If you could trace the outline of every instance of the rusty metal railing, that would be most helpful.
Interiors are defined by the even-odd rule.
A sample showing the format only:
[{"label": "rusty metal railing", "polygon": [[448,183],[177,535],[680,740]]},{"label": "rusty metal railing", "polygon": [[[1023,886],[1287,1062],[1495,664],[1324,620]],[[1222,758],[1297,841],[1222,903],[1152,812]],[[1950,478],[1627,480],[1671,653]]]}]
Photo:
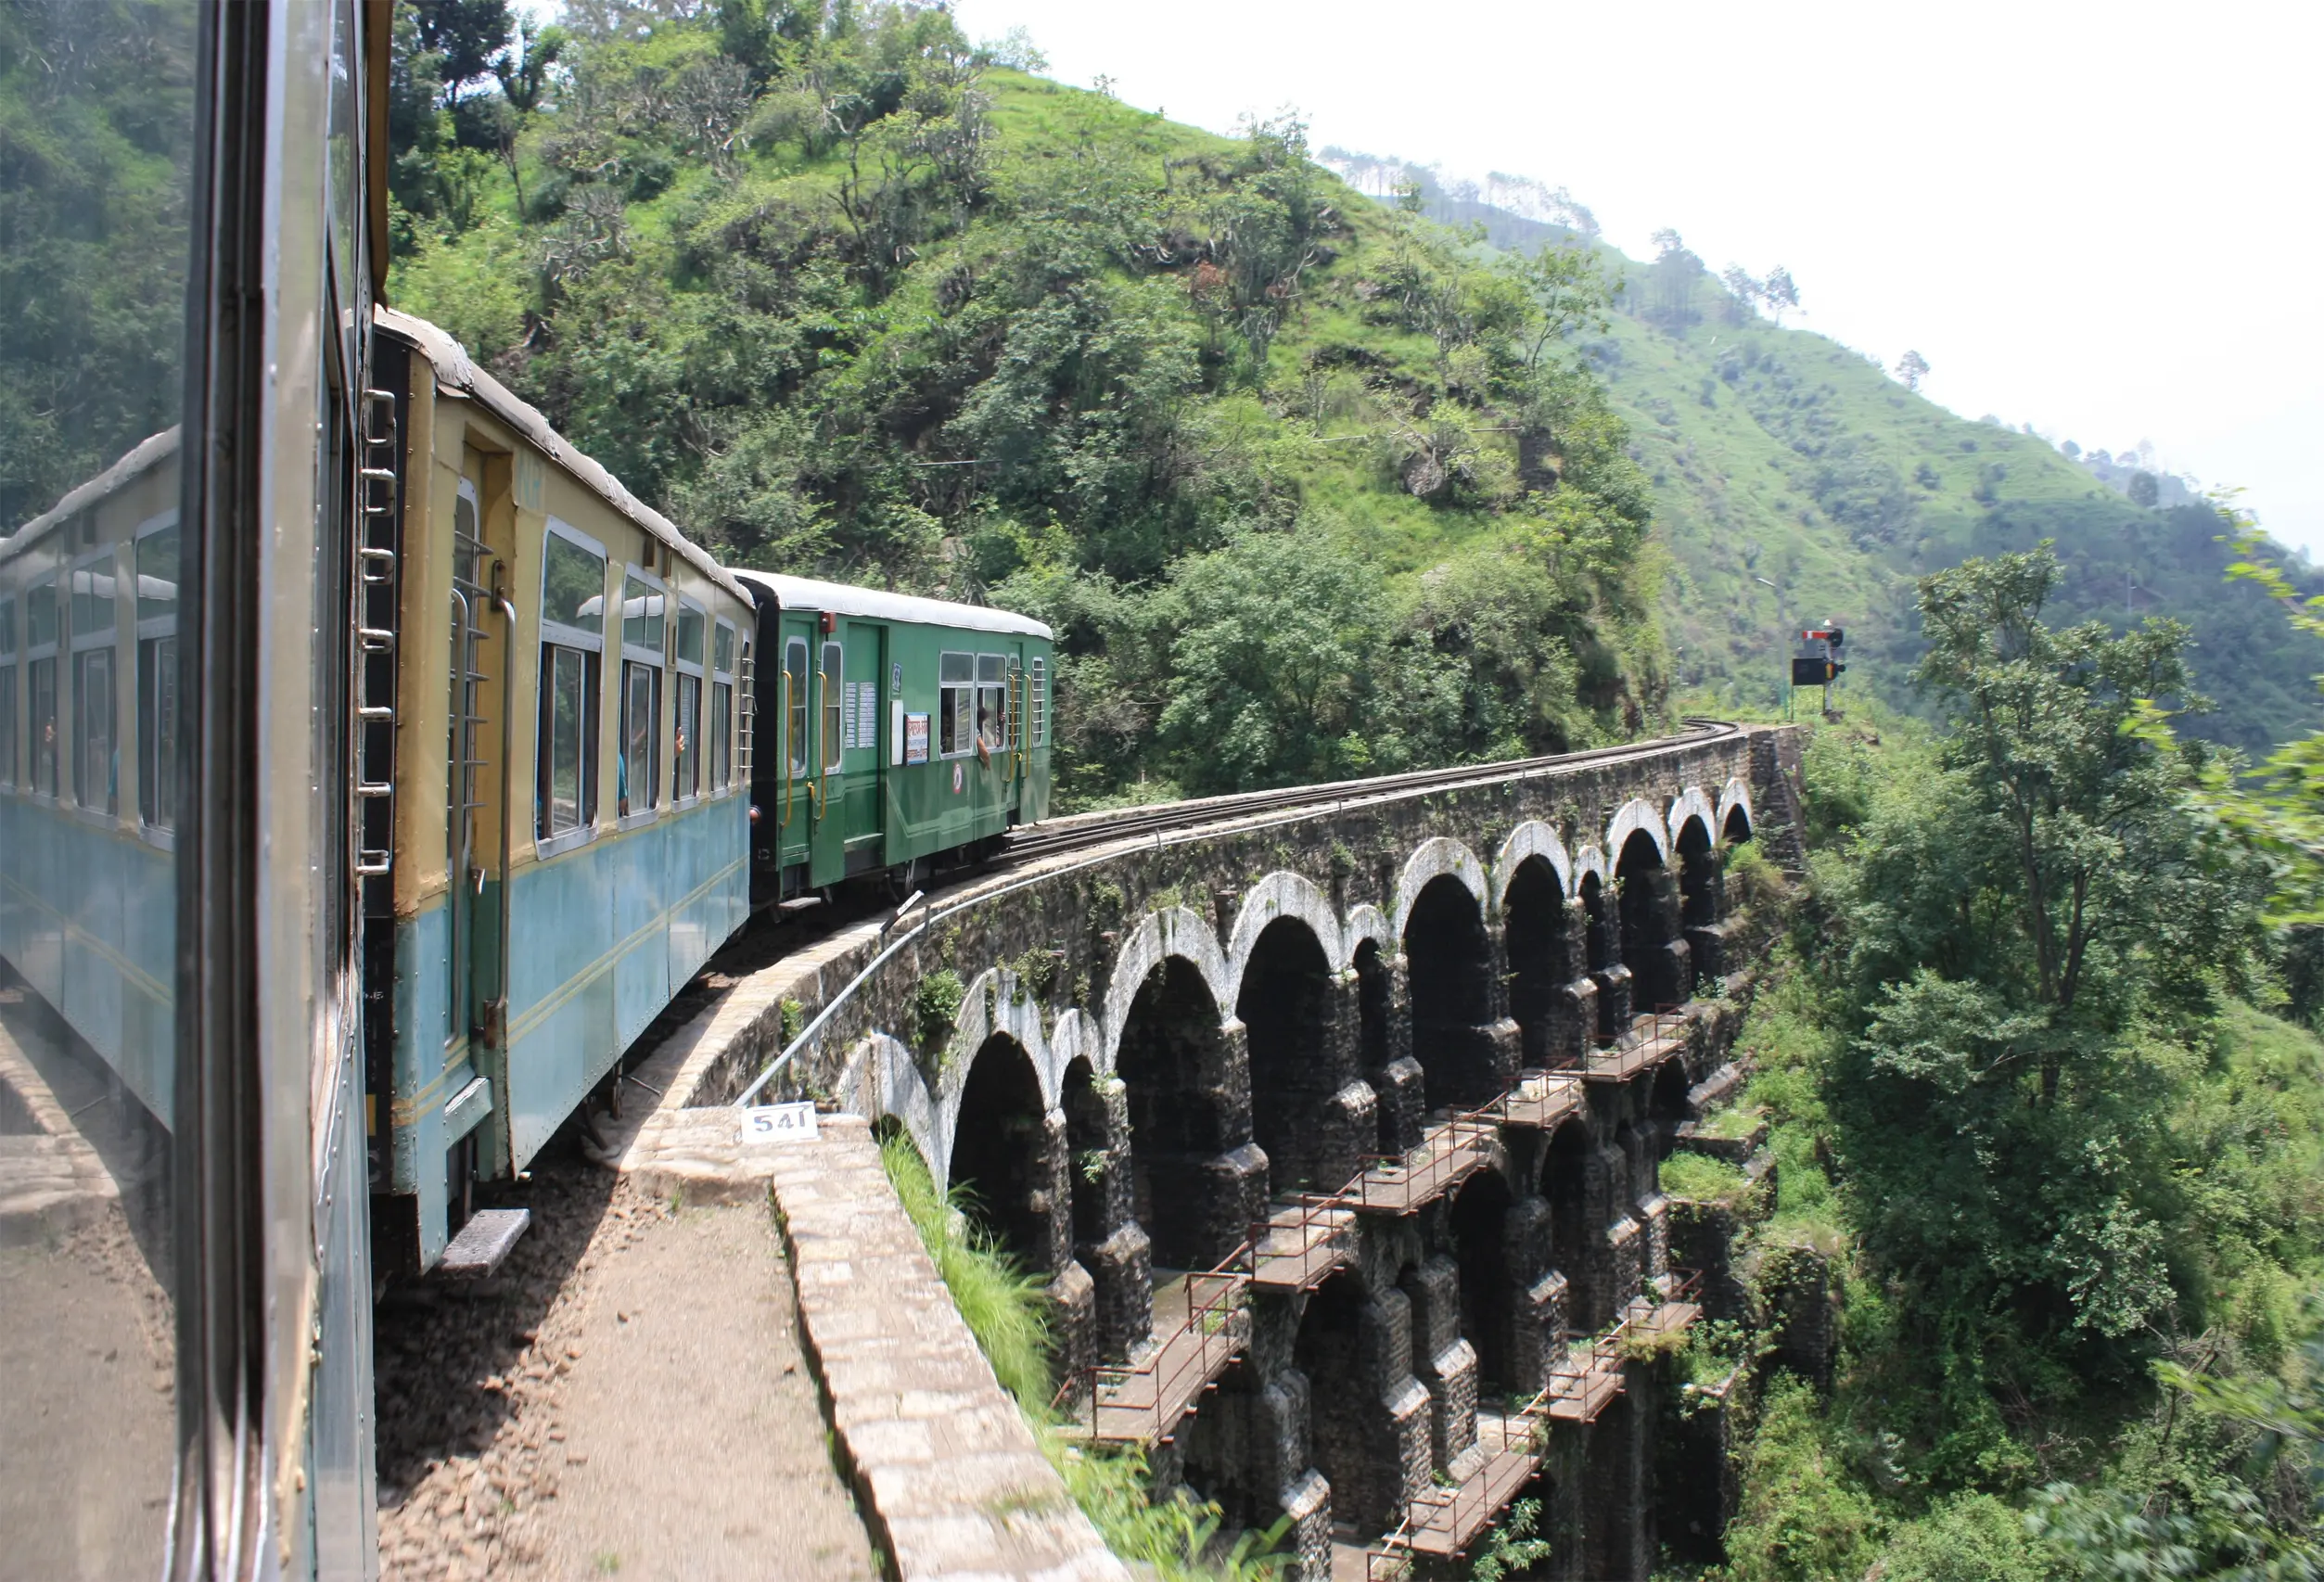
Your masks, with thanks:
[{"label": "rusty metal railing", "polygon": [[1239,1321],[1243,1294],[1250,1282],[1251,1244],[1244,1243],[1211,1269],[1187,1276],[1188,1314],[1184,1321],[1163,1335],[1142,1364],[1095,1364],[1087,1371],[1092,1440],[1148,1443],[1168,1440],[1178,1420],[1241,1352],[1247,1340],[1246,1326]]},{"label": "rusty metal railing", "polygon": [[1428,1130],[1418,1146],[1400,1155],[1367,1155],[1363,1168],[1340,1195],[1349,1206],[1376,1212],[1407,1213],[1431,1200],[1485,1162],[1488,1148],[1497,1130],[1497,1124],[1477,1113],[1462,1114]]}]

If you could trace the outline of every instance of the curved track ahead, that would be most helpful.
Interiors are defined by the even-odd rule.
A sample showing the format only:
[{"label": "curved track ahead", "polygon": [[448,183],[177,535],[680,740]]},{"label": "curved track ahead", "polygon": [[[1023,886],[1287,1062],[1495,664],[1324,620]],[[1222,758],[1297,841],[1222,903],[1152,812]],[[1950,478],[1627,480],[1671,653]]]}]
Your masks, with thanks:
[{"label": "curved track ahead", "polygon": [[1134,835],[1165,833],[1275,810],[1300,808],[1405,792],[1490,784],[1529,772],[1586,763],[1612,761],[1731,736],[1741,728],[1730,722],[1691,717],[1682,734],[1613,747],[1540,757],[1149,805],[1108,812],[1083,814],[1023,827],[1007,835],[997,860],[1012,863],[1119,840]]}]

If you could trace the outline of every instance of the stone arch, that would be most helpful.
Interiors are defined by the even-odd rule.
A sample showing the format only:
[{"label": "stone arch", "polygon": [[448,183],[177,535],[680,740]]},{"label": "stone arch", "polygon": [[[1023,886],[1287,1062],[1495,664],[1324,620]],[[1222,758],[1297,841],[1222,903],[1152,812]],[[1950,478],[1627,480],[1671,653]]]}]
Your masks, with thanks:
[{"label": "stone arch", "polygon": [[[1391,1381],[1380,1375],[1396,1350],[1384,1343],[1381,1307],[1355,1272],[1342,1269],[1304,1298],[1293,1346],[1293,1362],[1308,1385],[1310,1460],[1332,1487],[1332,1517],[1362,1532],[1385,1531],[1397,1525],[1401,1482],[1395,1435],[1384,1431],[1382,1398]],[[1404,1307],[1408,1299],[1397,1292],[1384,1300]]]},{"label": "stone arch", "polygon": [[1517,1346],[1513,1326],[1517,1293],[1509,1242],[1510,1216],[1517,1199],[1500,1171],[1489,1168],[1475,1172],[1462,1184],[1449,1206],[1448,1226],[1459,1273],[1461,1332],[1476,1354],[1479,1387],[1509,1389],[1516,1383]]},{"label": "stone arch", "polygon": [[1267,1156],[1272,1192],[1334,1191],[1355,1173],[1360,1155],[1371,1149],[1376,1126],[1370,1090],[1356,1082],[1354,1040],[1338,1025],[1343,996],[1326,948],[1303,917],[1284,912],[1266,925],[1245,952],[1235,1011],[1247,1037],[1253,1141]]},{"label": "stone arch", "polygon": [[1118,1048],[1130,1005],[1155,970],[1169,958],[1182,961],[1197,973],[1214,1003],[1223,1005],[1233,1002],[1232,978],[1214,928],[1197,913],[1181,906],[1147,914],[1118,949],[1113,964],[1105,1008],[1104,1065],[1110,1068],[1118,1060]]},{"label": "stone arch", "polygon": [[1719,972],[1719,946],[1723,946],[1718,915],[1728,910],[1719,868],[1719,846],[1714,824],[1704,814],[1689,812],[1672,841],[1678,849],[1678,924],[1687,938],[1687,967],[1682,999],[1691,999],[1704,976]]},{"label": "stone arch", "polygon": [[1370,940],[1381,953],[1394,955],[1398,936],[1387,916],[1376,906],[1365,901],[1351,908],[1343,925],[1342,940],[1345,955],[1334,964],[1345,969],[1353,967],[1359,951],[1365,941]]},{"label": "stone arch", "polygon": [[1565,1064],[1570,1054],[1565,1002],[1568,986],[1578,976],[1568,930],[1566,869],[1561,870],[1541,852],[1526,857],[1510,874],[1500,902],[1504,948],[1510,974],[1509,1008],[1521,1031],[1521,1065],[1540,1070]]},{"label": "stone arch", "polygon": [[[1353,942],[1348,971],[1355,979],[1357,1063],[1374,1095],[1377,1150],[1384,1154],[1400,1154],[1417,1144],[1422,1131],[1422,1073],[1399,1041],[1398,1033],[1409,1029],[1409,1017],[1398,1015],[1393,942],[1367,934]],[[1370,910],[1373,917],[1385,923],[1377,910]]]},{"label": "stone arch", "polygon": [[1657,1161],[1672,1153],[1679,1127],[1693,1116],[1690,1084],[1683,1062],[1675,1056],[1663,1062],[1654,1073],[1646,1110],[1654,1128],[1654,1153]]},{"label": "stone arch", "polygon": [[1241,999],[1244,976],[1259,939],[1279,920],[1289,918],[1303,924],[1322,952],[1327,970],[1336,970],[1347,965],[1348,951],[1342,938],[1345,932],[1328,897],[1315,883],[1297,874],[1279,869],[1264,876],[1246,892],[1225,949],[1227,976],[1237,1000]]},{"label": "stone arch", "polygon": [[[1752,838],[1756,824],[1748,782],[1739,777],[1730,779],[1722,788],[1716,809],[1716,825],[1723,841],[1729,844]],[[1737,831],[1737,815],[1740,814],[1740,835]]]},{"label": "stone arch", "polygon": [[1706,830],[1714,831],[1718,827],[1716,810],[1710,798],[1698,786],[1688,786],[1671,802],[1666,815],[1665,828],[1674,845],[1681,827],[1689,817],[1700,818]]},{"label": "stone arch", "polygon": [[987,1040],[996,1034],[1010,1037],[1024,1049],[1039,1078],[1045,1107],[1055,1107],[1062,1063],[1053,1059],[1037,994],[1006,967],[994,967],[977,975],[964,990],[954,1030],[948,1041],[948,1067],[958,1074],[945,1085],[941,1098],[948,1137],[955,1123],[962,1089],[969,1068],[969,1056],[981,1050]]},{"label": "stone arch", "polygon": [[875,1033],[868,1036],[865,1067],[869,1091],[862,1105],[872,1120],[893,1119],[912,1141],[934,1173],[950,1150],[940,1146],[941,1112],[911,1052],[902,1043],[887,1034]]},{"label": "stone arch", "polygon": [[1692,988],[1688,948],[1679,932],[1677,876],[1668,870],[1669,844],[1666,837],[1657,841],[1651,831],[1641,827],[1631,830],[1615,851],[1621,958],[1633,976],[1634,990],[1650,1009],[1677,1004],[1687,999]]},{"label": "stone arch", "polygon": [[1470,891],[1481,918],[1490,911],[1491,893],[1483,864],[1466,845],[1452,837],[1437,836],[1424,842],[1407,861],[1398,882],[1390,937],[1401,939],[1408,935],[1411,913],[1424,891],[1440,879],[1452,879]]},{"label": "stone arch", "polygon": [[1122,1149],[1106,1092],[1110,1078],[1100,1076],[1090,1060],[1079,1054],[1068,1063],[1062,1076],[1060,1099],[1066,1159],[1067,1218],[1071,1241],[1077,1257],[1107,1240],[1122,1215],[1112,1198],[1121,1177]]},{"label": "stone arch", "polygon": [[1409,968],[1413,1055],[1424,1075],[1424,1108],[1465,1107],[1488,1102],[1513,1081],[1517,1051],[1500,1048],[1495,1027],[1496,953],[1485,924],[1481,886],[1471,887],[1459,874],[1447,870],[1429,879],[1409,904],[1402,904],[1404,953]]},{"label": "stone arch", "polygon": [[1628,975],[1619,960],[1620,938],[1615,898],[1601,860],[1581,870],[1577,891],[1583,909],[1583,964],[1595,988],[1593,1038],[1601,1044],[1610,1044],[1626,1027],[1629,1012]]},{"label": "stone arch", "polygon": [[1065,1125],[1048,1107],[1038,1068],[1023,1044],[1007,1031],[993,1031],[981,1041],[962,1082],[946,1176],[952,1187],[962,1192],[965,1212],[1026,1269],[1051,1274],[1062,1269],[1066,1257],[1063,1217],[1056,1212],[1065,1178]]},{"label": "stone arch", "polygon": [[1135,1216],[1151,1238],[1155,1264],[1176,1269],[1208,1268],[1240,1242],[1263,1209],[1268,1162],[1251,1142],[1248,1077],[1241,1024],[1224,1019],[1211,985],[1218,980],[1187,954],[1161,953],[1141,980],[1114,986],[1117,997],[1125,999],[1114,1049],[1114,1073],[1123,1085],[1130,1131],[1130,1170]]},{"label": "stone arch", "polygon": [[1528,821],[1518,825],[1502,846],[1493,870],[1492,909],[1498,916],[1505,908],[1507,893],[1520,868],[1529,861],[1540,860],[1554,871],[1561,893],[1572,894],[1574,880],[1574,862],[1553,827],[1540,821]]},{"label": "stone arch", "polygon": [[1642,798],[1632,798],[1616,810],[1609,824],[1602,850],[1612,855],[1617,866],[1627,845],[1634,834],[1642,833],[1651,840],[1658,859],[1666,861],[1669,855],[1669,837],[1661,814],[1653,803]]},{"label": "stone arch", "polygon": [[1578,1114],[1566,1119],[1551,1135],[1543,1155],[1540,1192],[1549,1204],[1551,1265],[1565,1277],[1568,1288],[1567,1328],[1577,1331],[1590,1330],[1594,1313],[1598,1258],[1594,1256],[1600,1215],[1592,1213],[1591,1170],[1594,1144],[1589,1123]]}]

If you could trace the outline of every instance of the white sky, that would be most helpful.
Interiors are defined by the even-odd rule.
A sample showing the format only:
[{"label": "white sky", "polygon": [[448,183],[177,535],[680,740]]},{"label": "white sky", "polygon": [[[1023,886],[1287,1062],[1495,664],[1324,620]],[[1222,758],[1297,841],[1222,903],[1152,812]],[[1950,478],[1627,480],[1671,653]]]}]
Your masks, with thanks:
[{"label": "white sky", "polygon": [[2306,278],[2324,248],[2324,209],[2314,185],[2324,117],[2324,6],[2310,1],[1871,3],[1577,5],[1568,0],[1267,0],[1185,6],[1115,0],[957,0],[955,11],[972,39],[1028,27],[1057,79],[1085,86],[1104,73],[1125,101],[1224,132],[1245,112],[1302,111],[1313,141],[1441,165],[1449,178],[1500,170],[1568,186],[1632,257],[1651,256],[1650,232],[1673,225],[1712,268],[1790,266],[1814,328],[1893,362],[1911,347],[1933,365],[1925,392],[1967,417],[1986,414],[2111,452],[2151,439],[2164,468],[2234,485],[2277,536],[2324,559],[2324,475],[2314,459],[2324,421],[2324,296]]}]

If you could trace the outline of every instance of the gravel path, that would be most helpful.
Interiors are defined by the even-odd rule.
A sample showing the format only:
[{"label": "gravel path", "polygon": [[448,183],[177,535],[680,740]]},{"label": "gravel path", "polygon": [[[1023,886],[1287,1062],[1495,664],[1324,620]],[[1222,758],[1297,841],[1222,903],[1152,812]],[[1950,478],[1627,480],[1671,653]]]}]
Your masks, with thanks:
[{"label": "gravel path", "polygon": [[530,1179],[496,1197],[533,1209],[533,1225],[494,1280],[462,1284],[431,1279],[392,1290],[378,1312],[378,1452],[382,1571],[387,1578],[777,1577],[851,1579],[875,1576],[869,1540],[825,1449],[825,1423],[798,1354],[789,1276],[763,1207],[674,1210],[583,1159],[569,1129],[535,1161]]}]

